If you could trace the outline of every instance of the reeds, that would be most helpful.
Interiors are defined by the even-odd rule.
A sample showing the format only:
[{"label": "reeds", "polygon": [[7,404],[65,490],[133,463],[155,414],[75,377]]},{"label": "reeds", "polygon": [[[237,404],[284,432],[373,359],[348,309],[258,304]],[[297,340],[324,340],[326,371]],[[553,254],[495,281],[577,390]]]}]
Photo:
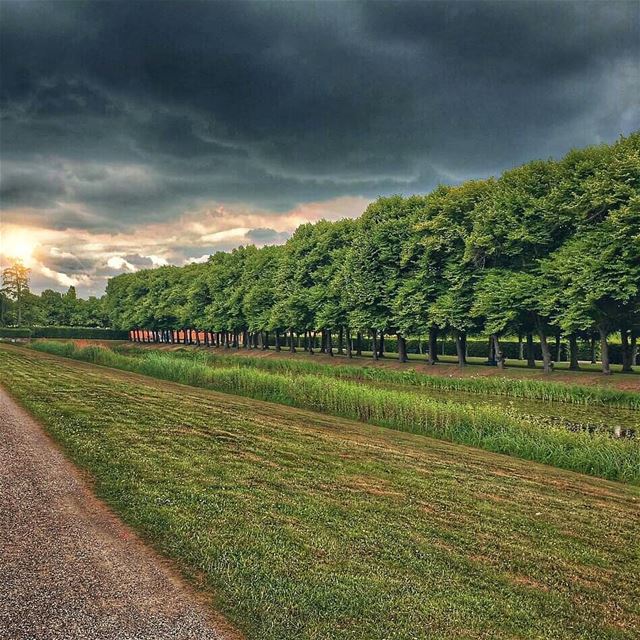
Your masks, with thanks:
[{"label": "reeds", "polygon": [[[169,352],[175,358],[188,358],[208,363],[214,366],[250,368],[285,374],[309,374],[339,379],[366,380],[423,387],[431,389],[479,394],[507,396],[517,398],[586,405],[614,406],[623,408],[640,409],[640,393],[581,385],[491,376],[474,378],[468,377],[448,377],[425,374],[412,369],[394,370],[381,367],[325,364],[287,358],[253,358],[249,356],[238,357],[219,355],[201,351],[182,350]],[[149,350],[141,349],[136,352],[143,353]]]},{"label": "reeds", "polygon": [[398,390],[377,388],[332,376],[304,373],[284,368],[279,372],[266,371],[243,363],[245,358],[234,360],[233,366],[210,366],[210,357],[177,357],[173,354],[151,351],[137,355],[127,356],[104,347],[94,346],[79,348],[70,343],[39,342],[33,346],[36,350],[148,375],[157,378],[325,413],[390,428],[464,444],[614,480],[640,483],[640,443],[632,440],[615,440],[603,434],[580,433],[538,424],[528,419],[519,420],[495,411],[491,407],[419,397],[414,393]]}]

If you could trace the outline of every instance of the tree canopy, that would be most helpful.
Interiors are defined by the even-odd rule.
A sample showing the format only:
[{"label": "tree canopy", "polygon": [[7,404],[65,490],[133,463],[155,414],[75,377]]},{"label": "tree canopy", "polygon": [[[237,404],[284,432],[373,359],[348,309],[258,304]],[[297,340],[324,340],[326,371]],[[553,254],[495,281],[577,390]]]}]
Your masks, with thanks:
[{"label": "tree canopy", "polygon": [[181,267],[163,267],[117,276],[109,282],[104,306],[115,328],[173,329],[191,327],[232,336],[236,344],[240,333],[312,336],[368,332],[375,341],[386,334],[397,334],[401,350],[405,336],[445,333],[455,337],[460,363],[464,364],[465,341],[469,334],[490,336],[493,356],[501,363],[500,339],[507,335],[538,335],[547,371],[553,363],[548,337],[566,336],[574,345],[576,336],[597,334],[602,342],[603,364],[606,370],[607,336],[620,332],[627,359],[640,327],[640,132],[611,144],[572,151],[559,161],[534,161],[490,179],[437,188],[426,196],[385,196],[373,202],[359,219],[301,225],[284,245],[259,248],[251,246],[212,255],[206,263]]}]

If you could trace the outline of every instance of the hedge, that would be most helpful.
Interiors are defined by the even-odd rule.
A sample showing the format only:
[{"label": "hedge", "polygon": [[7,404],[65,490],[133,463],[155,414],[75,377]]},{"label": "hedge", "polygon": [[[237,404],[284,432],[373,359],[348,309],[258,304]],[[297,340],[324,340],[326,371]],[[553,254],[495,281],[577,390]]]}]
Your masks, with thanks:
[{"label": "hedge", "polygon": [[0,327],[0,338],[29,338],[32,336],[32,332],[30,328],[22,327]]},{"label": "hedge", "polygon": [[43,327],[33,327],[32,332],[32,338],[55,338],[78,339],[113,340],[126,340],[130,337],[127,331],[123,331],[111,329],[90,327],[72,327],[47,326]]}]

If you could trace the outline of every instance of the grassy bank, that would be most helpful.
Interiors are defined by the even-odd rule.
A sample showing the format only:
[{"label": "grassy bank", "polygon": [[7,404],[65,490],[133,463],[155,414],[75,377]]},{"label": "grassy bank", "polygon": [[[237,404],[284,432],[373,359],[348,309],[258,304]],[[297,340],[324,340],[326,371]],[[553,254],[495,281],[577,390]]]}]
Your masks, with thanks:
[{"label": "grassy bank", "polygon": [[[424,374],[413,369],[395,369],[380,367],[343,364],[326,364],[293,357],[285,358],[263,358],[244,355],[238,357],[205,351],[184,349],[167,352],[179,357],[192,358],[213,365],[229,366],[230,359],[237,366],[288,374],[310,374],[350,380],[369,380],[459,392],[496,395],[519,398],[587,405],[615,406],[623,408],[640,409],[640,393],[592,386],[493,376],[474,377],[448,377]],[[150,348],[138,348],[125,345],[122,353],[143,354],[151,350]]]},{"label": "grassy bank", "polygon": [[33,346],[37,350],[181,383],[322,412],[337,416],[355,419],[377,425],[452,441],[606,478],[640,484],[640,442],[632,440],[614,440],[603,434],[592,435],[516,419],[490,408],[452,402],[442,402],[401,391],[368,387],[353,381],[289,370],[278,373],[247,367],[213,367],[200,357],[178,357],[174,354],[149,351],[135,355],[124,355],[100,346],[78,347],[71,343],[42,343]]},{"label": "grassy bank", "polygon": [[72,459],[93,476],[97,493],[117,512],[212,595],[218,608],[253,640],[373,640],[413,638],[417,640],[551,638],[558,640],[630,640],[639,634],[639,489],[460,446],[280,406],[173,384],[14,347],[0,346],[0,375],[4,385],[39,418]]}]

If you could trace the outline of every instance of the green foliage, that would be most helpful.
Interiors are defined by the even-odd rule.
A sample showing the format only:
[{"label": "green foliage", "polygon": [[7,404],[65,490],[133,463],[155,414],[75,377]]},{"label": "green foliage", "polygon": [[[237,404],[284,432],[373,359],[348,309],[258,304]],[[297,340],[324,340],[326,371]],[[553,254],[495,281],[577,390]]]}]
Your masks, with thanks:
[{"label": "green foliage", "polygon": [[31,336],[35,338],[77,339],[96,340],[126,340],[130,337],[127,331],[92,327],[85,327],[41,326],[32,327]]},{"label": "green foliage", "polygon": [[28,328],[24,327],[0,327],[0,338],[30,338],[32,335],[32,330]]},{"label": "green foliage", "polygon": [[432,330],[454,336],[462,365],[468,335],[500,336],[537,334],[547,372],[553,367],[548,337],[559,334],[576,346],[577,337],[590,338],[599,332],[605,349],[608,334],[621,332],[626,370],[631,370],[633,345],[640,331],[640,132],[615,143],[571,152],[560,161],[535,161],[483,181],[468,181],[458,186],[440,186],[426,196],[387,196],[372,202],[359,219],[302,224],[282,247],[250,247],[213,255],[205,264],[161,268],[118,276],[109,282],[104,305],[115,328],[142,328],[155,329],[189,327],[237,335],[244,332],[263,333],[274,330],[306,334],[322,330],[322,336],[355,331],[380,335],[397,333],[401,338],[424,336]]},{"label": "green foliage", "polygon": [[[16,325],[22,325],[24,319],[23,314],[25,303],[25,299],[30,295],[29,286],[30,269],[24,266],[20,260],[16,260],[13,264],[2,270],[2,293],[4,298],[14,302],[16,310],[15,321]],[[3,304],[2,314],[4,317],[4,306]]]}]

